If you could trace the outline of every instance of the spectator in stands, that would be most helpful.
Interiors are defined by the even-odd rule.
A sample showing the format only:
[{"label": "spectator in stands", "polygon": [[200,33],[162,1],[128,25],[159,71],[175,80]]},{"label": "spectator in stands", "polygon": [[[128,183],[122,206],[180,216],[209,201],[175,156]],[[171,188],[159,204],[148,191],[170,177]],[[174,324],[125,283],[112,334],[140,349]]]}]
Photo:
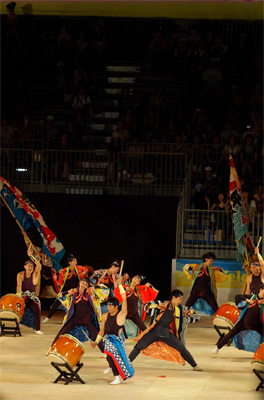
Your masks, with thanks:
[{"label": "spectator in stands", "polygon": [[91,97],[88,94],[87,96],[84,88],[80,88],[79,92],[74,98],[72,105],[73,111],[73,115],[74,113],[75,117],[77,112],[81,112],[82,117],[86,118],[86,117],[90,116],[90,121],[93,122],[93,113]]},{"label": "spectator in stands", "polygon": [[129,88],[127,87],[123,87],[121,91],[121,95],[119,99],[118,100],[118,106],[119,118],[123,118],[126,114],[127,109],[130,108],[131,108],[132,104],[129,94]]},{"label": "spectator in stands", "polygon": [[186,39],[182,37],[180,40],[178,45],[174,52],[174,57],[175,67],[177,70],[178,71],[184,72],[184,69],[191,54],[192,53],[190,49],[188,49]]},{"label": "spectator in stands", "polygon": [[165,64],[168,46],[161,27],[156,30],[156,32],[155,36],[152,40],[149,46],[149,60],[152,66],[157,69],[162,68]]},{"label": "spectator in stands", "polygon": [[193,138],[196,132],[194,131],[193,127],[192,122],[187,122],[183,131],[182,132],[182,139],[184,143],[191,143],[193,142]]},{"label": "spectator in stands", "polygon": [[11,148],[13,147],[14,131],[14,130],[13,126],[8,124],[8,120],[7,118],[3,116],[1,120],[0,134],[1,142],[1,148]]},{"label": "spectator in stands", "polygon": [[209,27],[206,32],[205,39],[205,47],[208,53],[209,52],[210,52],[214,42],[214,35],[211,29]]},{"label": "spectator in stands", "polygon": [[263,185],[259,185],[256,193],[253,198],[255,200],[256,204],[257,212],[261,214],[262,216],[263,212],[263,204],[264,200],[263,191]]},{"label": "spectator in stands", "polygon": [[30,123],[29,117],[26,113],[25,115],[24,113],[22,123],[19,125],[18,130],[18,137],[20,141],[20,147],[26,146],[28,147],[32,147],[33,145],[30,139],[34,139],[35,137],[35,131],[34,127],[31,122]]},{"label": "spectator in stands", "polygon": [[6,9],[8,13],[8,17],[9,29],[13,26],[17,26],[18,22],[16,13],[14,12],[16,5],[16,3],[14,2],[10,2],[10,3],[6,5]]},{"label": "spectator in stands", "polygon": [[196,30],[193,28],[191,28],[189,34],[189,35],[186,39],[187,47],[192,50],[192,55],[197,48],[198,44],[198,43],[200,39],[199,38],[196,34]]},{"label": "spectator in stands", "polygon": [[205,44],[204,40],[200,40],[197,48],[194,52],[194,55],[196,60],[197,66],[197,70],[201,73],[203,73],[208,61],[208,57],[209,55],[207,50]]},{"label": "spectator in stands", "polygon": [[255,84],[253,93],[250,95],[249,102],[249,106],[251,111],[262,109],[263,105],[263,96],[260,84]]},{"label": "spectator in stands", "polygon": [[58,140],[59,136],[59,131],[57,127],[55,126],[54,125],[54,116],[50,114],[50,115],[47,116],[47,121],[45,126],[44,127],[44,138],[47,142],[48,148],[50,149],[54,149],[56,148],[56,144]]},{"label": "spectator in stands", "polygon": [[219,63],[219,65],[222,65],[225,58],[227,54],[228,50],[227,46],[224,45],[222,41],[222,37],[221,35],[217,35],[214,40],[213,44],[211,48],[210,53],[211,58],[215,60],[215,62]]},{"label": "spectator in stands", "polygon": [[[243,197],[244,199],[244,203],[251,221],[252,223],[254,220],[254,215],[257,211],[257,208],[255,200],[251,198],[249,190],[246,186],[242,190]],[[249,227],[250,230],[251,226],[251,224]]]},{"label": "spectator in stands", "polygon": [[257,150],[253,143],[254,138],[252,134],[247,134],[245,138],[245,145],[242,149],[241,153],[240,153],[242,169],[242,175],[245,180],[249,180],[253,183],[253,171],[255,171],[256,164],[257,158]]},{"label": "spectator in stands", "polygon": [[118,119],[116,123],[116,131],[112,133],[117,133],[120,140],[121,140],[122,144],[125,144],[131,140],[131,138],[128,131],[124,129],[124,123],[122,119]]},{"label": "spectator in stands", "polygon": [[79,36],[75,43],[76,62],[81,63],[85,62],[87,60],[89,44],[87,38],[86,40],[85,36],[83,32],[80,32]]},{"label": "spectator in stands", "polygon": [[192,120],[192,123],[195,131],[199,133],[201,133],[205,131],[206,130],[207,122],[208,121],[205,109],[203,106],[200,106],[200,108],[195,108]]},{"label": "spectator in stands", "polygon": [[210,203],[216,202],[217,196],[218,182],[217,177],[212,174],[212,167],[210,166],[206,166],[204,170],[205,171],[205,175],[200,178],[197,185],[195,187],[194,202],[196,210],[197,209],[207,210],[208,208],[206,199],[210,199]]},{"label": "spectator in stands", "polygon": [[142,127],[142,140],[148,142],[152,136],[156,136],[157,135],[158,127],[158,120],[157,115],[154,108],[152,109],[150,109],[144,117],[144,119]]},{"label": "spectator in stands", "polygon": [[81,81],[83,78],[83,74],[84,70],[82,65],[79,63],[77,63],[77,64],[74,71],[74,77],[73,81],[74,83],[74,87],[80,87],[79,85]]},{"label": "spectator in stands", "polygon": [[[185,127],[186,126],[184,117],[182,108],[177,108],[176,111],[176,113],[171,115],[172,120],[174,124],[175,128],[177,131],[182,133],[184,131]],[[185,137],[183,137],[183,141],[185,141]]]},{"label": "spectator in stands", "polygon": [[258,144],[259,137],[260,135],[258,131],[254,128],[252,123],[248,123],[246,127],[246,131],[242,132],[241,143],[246,143],[246,141],[245,140],[248,135],[252,135],[253,137],[253,142],[254,144]]},{"label": "spectator in stands", "polygon": [[244,98],[240,91],[240,89],[235,85],[233,85],[229,101],[229,116],[230,120],[235,121],[240,121],[243,119],[244,105]]},{"label": "spectator in stands", "polygon": [[168,126],[168,130],[167,128],[166,133],[163,141],[166,143],[174,143],[175,139],[176,132],[175,130],[174,123],[172,122],[170,122]]},{"label": "spectator in stands", "polygon": [[73,119],[69,119],[67,123],[67,129],[66,127],[65,133],[67,136],[67,141],[72,145],[70,146],[74,149],[77,149],[81,142],[81,138],[78,131],[75,126],[74,120]]},{"label": "spectator in stands", "polygon": [[212,123],[208,121],[206,127],[206,129],[203,133],[202,131],[202,136],[204,143],[211,144],[213,143],[213,138],[216,133],[213,129],[213,127]]},{"label": "spectator in stands", "polygon": [[66,79],[65,66],[64,62],[61,59],[56,67],[55,82],[53,89],[53,93],[58,95],[62,98],[65,94],[67,91]]},{"label": "spectator in stands", "polygon": [[177,53],[177,49],[179,42],[179,35],[177,31],[175,29],[170,36],[168,43],[168,61],[170,65],[171,65],[173,69],[175,65],[175,57]]},{"label": "spectator in stands", "polygon": [[226,145],[224,149],[225,151],[225,157],[227,166],[229,167],[229,155],[233,155],[232,156],[237,169],[239,162],[240,158],[241,146],[240,147],[237,143],[237,136],[232,134],[229,138],[228,144]]},{"label": "spectator in stands", "polygon": [[92,61],[94,65],[94,67],[98,68],[101,70],[105,68],[106,60],[107,39],[102,30],[102,28],[100,24],[96,24],[93,28],[91,47],[91,53]]},{"label": "spectator in stands", "polygon": [[60,33],[57,38],[57,44],[60,57],[63,61],[68,60],[70,60],[70,52],[72,43],[71,40],[71,35],[68,34],[66,28],[63,24],[60,28]]},{"label": "spectator in stands", "polygon": [[221,144],[227,144],[231,135],[236,135],[234,136],[238,137],[238,135],[237,131],[233,130],[232,127],[232,123],[229,121],[227,121],[226,124],[226,128],[225,130],[221,132]]},{"label": "spectator in stands", "polygon": [[124,129],[128,131],[131,138],[132,138],[136,135],[137,131],[137,121],[132,109],[130,108],[128,108],[126,112],[126,114],[123,120],[124,122]]},{"label": "spectator in stands", "polygon": [[109,166],[107,167],[109,168],[108,173],[109,179],[116,184],[118,175],[119,170],[118,161],[118,153],[123,150],[122,149],[122,143],[118,133],[114,131],[111,138],[107,149],[110,154]]},{"label": "spectator in stands", "polygon": [[222,83],[223,79],[221,71],[217,68],[216,69],[216,64],[214,60],[212,58],[209,63],[209,68],[208,68],[204,71],[203,76],[202,78],[205,84],[205,89],[211,92],[215,92],[215,91],[218,86],[218,85]]},{"label": "spectator in stands", "polygon": [[206,152],[206,158],[207,164],[211,166],[213,171],[219,178],[219,180],[222,180],[222,175],[221,173],[223,169],[223,163],[225,158],[225,154],[223,146],[220,145],[220,138],[219,134],[215,134],[213,137],[213,144],[208,146]]},{"label": "spectator in stands", "polygon": [[193,142],[192,148],[189,148],[189,152],[192,152],[193,166],[193,175],[195,183],[196,183],[201,176],[202,174],[202,163],[204,154],[203,153],[204,151],[202,145],[202,141],[200,135],[196,133],[193,137],[192,144]]},{"label": "spectator in stands", "polygon": [[54,155],[54,161],[52,165],[53,169],[53,172],[55,180],[66,180],[68,179],[69,169],[69,153],[64,150],[71,150],[72,146],[69,140],[68,141],[67,133],[62,133],[61,136],[60,140],[56,143],[56,150],[57,150]]},{"label": "spectator in stands", "polygon": [[258,133],[260,138],[263,134],[264,123],[260,113],[258,110],[254,112],[253,122],[254,128]]},{"label": "spectator in stands", "polygon": [[41,38],[43,39],[44,43],[44,48],[49,48],[51,46],[56,46],[57,44],[57,37],[53,28],[51,27],[45,31],[41,34]]}]

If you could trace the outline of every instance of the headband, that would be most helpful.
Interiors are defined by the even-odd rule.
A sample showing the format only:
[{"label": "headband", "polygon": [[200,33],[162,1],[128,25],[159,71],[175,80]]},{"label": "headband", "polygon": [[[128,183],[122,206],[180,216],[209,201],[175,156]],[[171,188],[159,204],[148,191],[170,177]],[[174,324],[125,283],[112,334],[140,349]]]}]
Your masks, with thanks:
[{"label": "headband", "polygon": [[134,276],[140,280],[140,282],[144,280],[145,278],[145,277],[140,275],[136,275]]}]

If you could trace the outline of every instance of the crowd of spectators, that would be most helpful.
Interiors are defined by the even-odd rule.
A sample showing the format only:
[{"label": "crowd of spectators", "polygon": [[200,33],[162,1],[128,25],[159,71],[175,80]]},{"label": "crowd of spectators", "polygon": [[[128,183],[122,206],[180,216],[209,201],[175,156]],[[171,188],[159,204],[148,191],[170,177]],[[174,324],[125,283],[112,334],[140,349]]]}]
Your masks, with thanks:
[{"label": "crowd of spectators", "polygon": [[[154,146],[161,152],[184,153],[193,161],[194,187],[203,179],[205,167],[211,166],[211,172],[219,181],[218,189],[225,189],[229,171],[228,166],[229,154],[234,158],[239,173],[246,182],[252,182],[259,161],[263,159],[263,44],[261,36],[250,36],[242,29],[233,43],[225,43],[221,35],[208,29],[204,32],[198,32],[192,27],[187,35],[175,29],[171,34],[159,28],[153,36],[146,51],[146,62],[143,69],[151,74],[170,75],[173,83],[178,86],[177,93],[168,85],[157,87],[139,100],[133,97],[133,88],[123,86],[117,102],[118,115],[108,148],[113,157],[127,145],[130,152],[139,142],[141,151],[153,152]],[[92,80],[92,71],[105,71],[107,57],[111,57],[108,39],[99,23],[95,25],[90,35],[79,31],[72,32],[63,24],[57,32],[52,26],[33,39],[28,40],[30,33],[22,29],[15,13],[15,3],[11,2],[7,7],[9,13],[2,34],[2,74],[8,89],[2,97],[3,108],[1,130],[2,147],[9,148],[14,138],[22,143],[31,139],[40,139],[46,142],[51,149],[83,149],[82,136],[88,125],[96,123],[97,119],[93,109],[93,99],[101,100],[98,90],[99,83]],[[36,127],[31,121],[31,116],[37,106],[43,106],[41,89],[37,101],[32,94],[32,87],[47,84],[48,103],[69,104],[69,112],[65,116],[64,126],[58,126],[54,114],[45,115]]]}]

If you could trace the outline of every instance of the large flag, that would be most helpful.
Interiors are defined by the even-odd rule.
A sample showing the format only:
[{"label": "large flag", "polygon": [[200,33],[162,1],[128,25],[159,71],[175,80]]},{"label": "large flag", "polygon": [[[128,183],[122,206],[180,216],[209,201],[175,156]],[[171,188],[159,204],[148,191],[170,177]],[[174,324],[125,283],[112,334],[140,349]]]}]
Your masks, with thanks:
[{"label": "large flag", "polygon": [[43,249],[44,253],[50,257],[53,263],[54,268],[57,270],[61,268],[60,261],[65,253],[65,250],[63,246],[51,230],[47,226],[42,216],[31,202],[27,199],[25,195],[16,188],[11,186],[3,177],[0,177],[0,194],[4,199],[20,225],[25,231],[34,225],[42,237]]},{"label": "large flag", "polygon": [[235,236],[237,242],[238,256],[237,260],[243,262],[246,248],[245,245],[246,244],[252,252],[253,250],[252,243],[248,232],[248,228],[250,220],[250,218],[247,211],[242,193],[242,189],[235,166],[232,156],[230,154],[229,158],[230,172],[230,181],[229,185],[230,195],[230,203],[232,207],[232,216]]}]

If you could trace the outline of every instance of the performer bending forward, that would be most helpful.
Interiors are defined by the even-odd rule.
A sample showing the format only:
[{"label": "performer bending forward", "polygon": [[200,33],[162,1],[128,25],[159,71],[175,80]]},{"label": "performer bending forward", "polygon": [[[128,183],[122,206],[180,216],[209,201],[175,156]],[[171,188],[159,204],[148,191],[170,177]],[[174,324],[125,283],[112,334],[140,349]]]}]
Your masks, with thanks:
[{"label": "performer bending forward", "polygon": [[127,313],[127,304],[125,291],[121,283],[123,278],[119,276],[118,281],[119,289],[122,299],[122,306],[120,312],[118,307],[119,303],[118,299],[114,297],[109,297],[107,303],[108,312],[103,314],[102,319],[102,325],[95,342],[90,344],[93,348],[97,345],[101,343],[102,339],[105,334],[107,335],[104,344],[104,351],[107,356],[107,360],[110,366],[104,372],[106,375],[112,371],[115,378],[110,384],[115,385],[122,383],[122,379],[126,380],[134,375],[134,369],[130,361],[127,357],[125,350],[125,340],[122,333]]},{"label": "performer bending forward", "polygon": [[246,305],[241,313],[238,322],[234,326],[231,331],[222,338],[217,345],[217,346],[213,351],[214,354],[217,354],[222,347],[231,339],[238,334],[243,331],[249,330],[256,331],[259,335],[264,336],[263,328],[264,316],[263,310],[264,298],[264,283],[259,288],[258,295],[253,295],[251,299],[246,299]]},{"label": "performer bending forward", "polygon": [[[170,332],[170,326],[173,321],[175,317],[175,307],[179,306],[182,300],[183,293],[179,290],[176,289],[171,292],[169,301],[164,312],[160,314],[158,322],[156,322],[140,335],[141,339],[140,340],[129,355],[129,359],[132,361],[139,355],[140,351],[144,350],[153,343],[158,342],[163,342],[180,353],[179,362],[184,364],[182,358],[188,362],[192,366],[194,371],[203,371],[197,364],[190,353],[179,339]],[[187,310],[186,315],[191,314],[191,310]]]},{"label": "performer bending forward", "polygon": [[[95,311],[94,305],[89,292],[92,288],[88,289],[89,283],[89,278],[83,278],[80,282],[77,290],[72,289],[67,292],[72,295],[73,295],[72,304],[68,313],[66,323],[62,327],[56,336],[52,344],[53,345],[59,337],[64,334],[67,334],[73,330],[77,326],[86,326],[90,336],[94,341],[97,336],[99,328],[99,324],[97,323],[96,322],[97,328],[92,321],[92,316]],[[99,344],[100,352],[104,352],[103,342]],[[63,296],[64,293],[60,293],[59,296]],[[48,355],[49,351],[46,354]]]}]

